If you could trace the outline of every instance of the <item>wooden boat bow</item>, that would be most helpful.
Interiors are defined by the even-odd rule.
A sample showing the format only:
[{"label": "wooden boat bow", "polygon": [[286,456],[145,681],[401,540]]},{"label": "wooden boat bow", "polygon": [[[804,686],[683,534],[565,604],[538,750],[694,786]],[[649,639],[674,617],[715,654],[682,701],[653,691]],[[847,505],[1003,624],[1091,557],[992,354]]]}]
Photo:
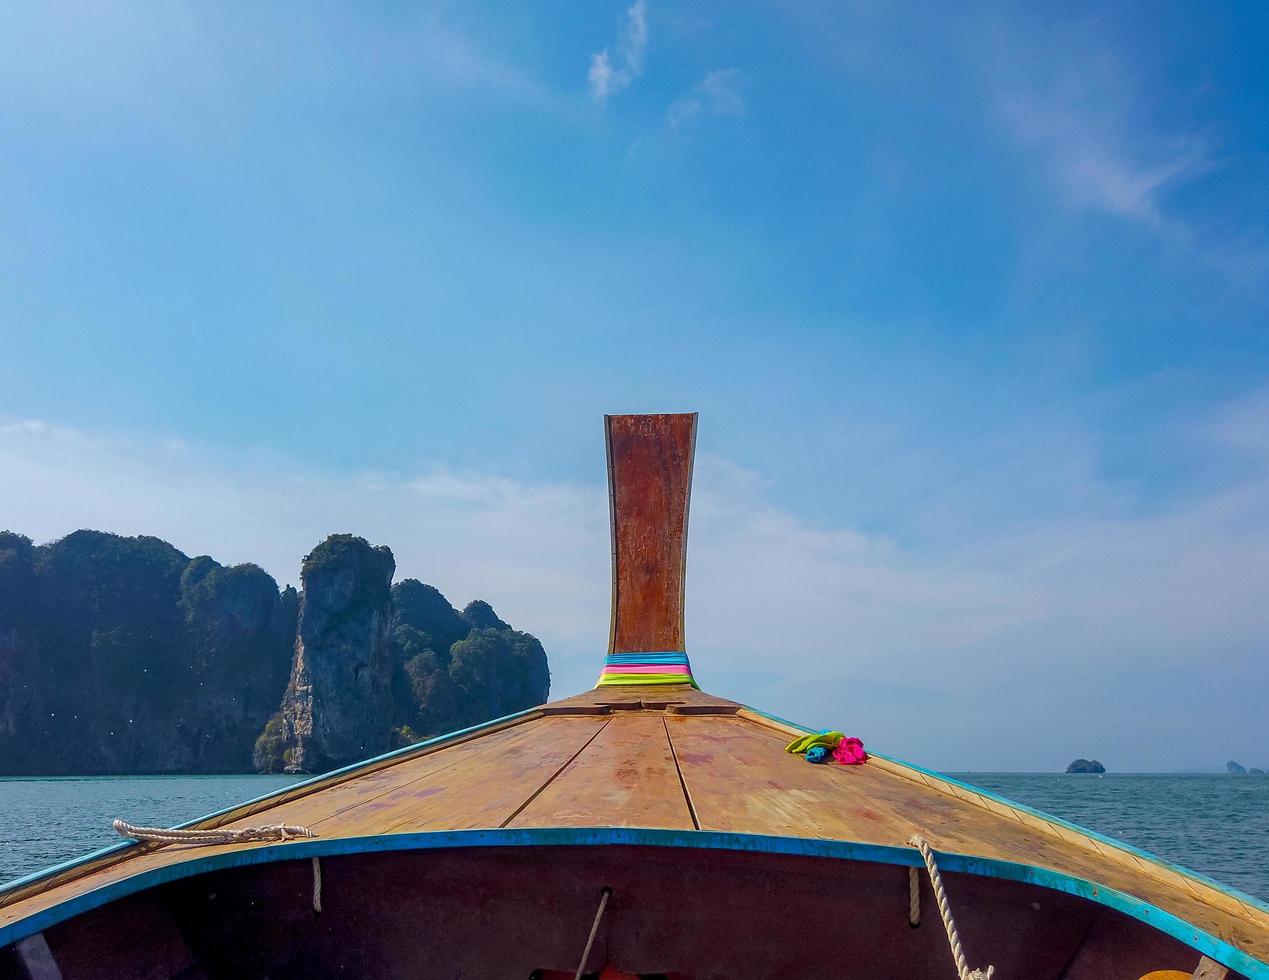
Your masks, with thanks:
[{"label": "wooden boat bow", "polygon": [[[918,833],[933,847],[961,916],[961,933],[974,959],[994,962],[998,979],[1133,980],[1161,969],[1194,972],[1204,958],[1230,975],[1269,980],[1269,906],[1119,842],[942,775],[876,752],[865,767],[813,766],[782,750],[787,740],[809,730],[699,689],[687,661],[683,622],[686,540],[696,415],[607,417],[613,548],[613,605],[608,658],[596,689],[319,776],[188,824],[199,829],[281,824],[310,827],[317,838],[281,843],[250,841],[214,846],[120,845],[13,883],[0,892],[0,947],[41,934],[65,977],[131,976],[128,944],[110,938],[118,915],[149,916],[176,951],[210,975],[226,975],[229,962],[249,976],[336,975],[335,966],[382,976],[440,976],[436,949],[443,949],[448,976],[502,976],[531,949],[537,966],[571,973],[602,885],[612,888],[612,898],[591,965],[686,976],[951,977],[946,942],[936,927],[908,928],[908,869],[923,866],[910,840]],[[612,670],[640,663],[611,657],[681,654],[685,672]],[[318,856],[325,870],[323,912],[308,908],[309,861]],[[927,889],[923,918],[938,923]],[[838,910],[852,922],[845,932],[832,920]],[[228,946],[254,950],[232,961]],[[676,666],[668,657],[644,667]]]}]

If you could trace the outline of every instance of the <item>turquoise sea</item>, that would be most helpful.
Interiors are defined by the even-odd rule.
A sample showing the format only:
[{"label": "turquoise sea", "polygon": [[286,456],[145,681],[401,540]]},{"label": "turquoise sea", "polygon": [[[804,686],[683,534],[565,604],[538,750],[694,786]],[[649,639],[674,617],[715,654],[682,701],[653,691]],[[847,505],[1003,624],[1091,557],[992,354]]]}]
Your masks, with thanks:
[{"label": "turquoise sea", "polygon": [[1006,797],[1131,844],[1264,900],[1269,900],[1269,865],[1264,856],[1264,844],[1269,841],[1269,777],[1216,774],[1114,774],[1098,775],[970,773],[957,777]]},{"label": "turquoise sea", "polygon": [[116,817],[141,826],[171,826],[279,789],[304,777],[291,776],[221,775],[213,776],[75,777],[37,778],[0,776],[0,883],[122,841],[110,825]]},{"label": "turquoise sea", "polygon": [[[1133,844],[1269,901],[1269,865],[1264,856],[1264,843],[1269,840],[1269,777],[1192,774],[1175,775],[1129,774],[1086,775],[973,773],[958,777],[997,793]],[[0,783],[0,881],[5,881],[120,841],[109,825],[116,816],[137,824],[169,826],[285,786],[296,777],[248,776],[167,777],[3,778]]]}]

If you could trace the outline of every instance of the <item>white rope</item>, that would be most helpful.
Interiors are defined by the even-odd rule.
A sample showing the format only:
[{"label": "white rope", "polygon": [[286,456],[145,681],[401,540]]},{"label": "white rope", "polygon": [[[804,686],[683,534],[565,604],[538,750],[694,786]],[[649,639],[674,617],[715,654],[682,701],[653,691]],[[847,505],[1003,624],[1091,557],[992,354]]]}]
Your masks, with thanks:
[{"label": "white rope", "polygon": [[319,857],[313,856],[312,861],[313,882],[312,895],[312,907],[314,912],[319,913],[322,911],[322,874],[320,861]]},{"label": "white rope", "polygon": [[960,980],[992,980],[994,973],[994,966],[989,966],[984,970],[970,969],[963,951],[958,931],[956,926],[933,852],[928,842],[921,835],[914,835],[908,842],[918,848],[924,861],[931,881],[939,912],[945,928]]},{"label": "white rope", "polygon": [[588,960],[607,904],[612,892],[610,887],[605,886],[602,890],[599,905],[579,965],[575,974],[574,980],[581,980]]},{"label": "white rope", "polygon": [[909,891],[909,926],[916,927],[920,925],[920,910],[919,871],[916,867],[908,868]]},{"label": "white rope", "polygon": [[115,819],[112,824],[116,832],[125,837],[161,844],[222,844],[277,840],[285,841],[295,838],[312,838],[318,835],[306,827],[282,824],[234,829],[224,828],[201,830],[188,830],[142,827],[132,825],[120,819]]}]

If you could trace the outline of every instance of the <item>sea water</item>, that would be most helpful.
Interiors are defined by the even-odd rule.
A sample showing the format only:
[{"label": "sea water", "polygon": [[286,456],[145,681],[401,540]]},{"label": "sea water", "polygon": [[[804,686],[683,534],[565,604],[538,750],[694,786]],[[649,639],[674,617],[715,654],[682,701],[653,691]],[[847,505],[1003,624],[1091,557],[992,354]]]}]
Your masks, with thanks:
[{"label": "sea water", "polygon": [[290,776],[222,775],[214,776],[74,777],[42,778],[0,777],[0,883],[125,840],[112,829],[112,821],[119,817],[135,825],[168,827],[280,789],[304,777]]},{"label": "sea water", "polygon": [[1130,844],[1264,900],[1269,900],[1269,862],[1264,851],[1269,839],[1269,776],[1211,774],[1022,774],[976,773],[957,777],[1008,798]]},{"label": "sea water", "polygon": [[[1269,900],[1269,863],[1264,855],[1269,839],[1269,777],[1195,774],[1172,775],[1134,774],[1081,775],[976,773],[957,776],[998,794],[1135,845],[1260,898]],[[205,776],[189,777],[0,778],[0,881],[5,881],[120,841],[109,824],[117,816],[139,825],[170,826],[289,785],[298,777],[260,776]]]}]

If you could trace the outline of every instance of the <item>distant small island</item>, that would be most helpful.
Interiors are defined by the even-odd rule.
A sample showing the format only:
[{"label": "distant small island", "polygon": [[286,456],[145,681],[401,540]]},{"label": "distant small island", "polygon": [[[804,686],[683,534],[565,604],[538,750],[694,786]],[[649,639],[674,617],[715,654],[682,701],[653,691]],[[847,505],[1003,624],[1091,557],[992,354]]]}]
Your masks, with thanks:
[{"label": "distant small island", "polygon": [[1235,761],[1229,761],[1226,765],[1226,769],[1229,774],[1239,775],[1243,774],[1256,775],[1266,775],[1265,769],[1255,767],[1247,768]]},{"label": "distant small island", "polygon": [[1080,758],[1069,764],[1065,773],[1083,773],[1102,774],[1106,772],[1105,768],[1099,761]]}]

